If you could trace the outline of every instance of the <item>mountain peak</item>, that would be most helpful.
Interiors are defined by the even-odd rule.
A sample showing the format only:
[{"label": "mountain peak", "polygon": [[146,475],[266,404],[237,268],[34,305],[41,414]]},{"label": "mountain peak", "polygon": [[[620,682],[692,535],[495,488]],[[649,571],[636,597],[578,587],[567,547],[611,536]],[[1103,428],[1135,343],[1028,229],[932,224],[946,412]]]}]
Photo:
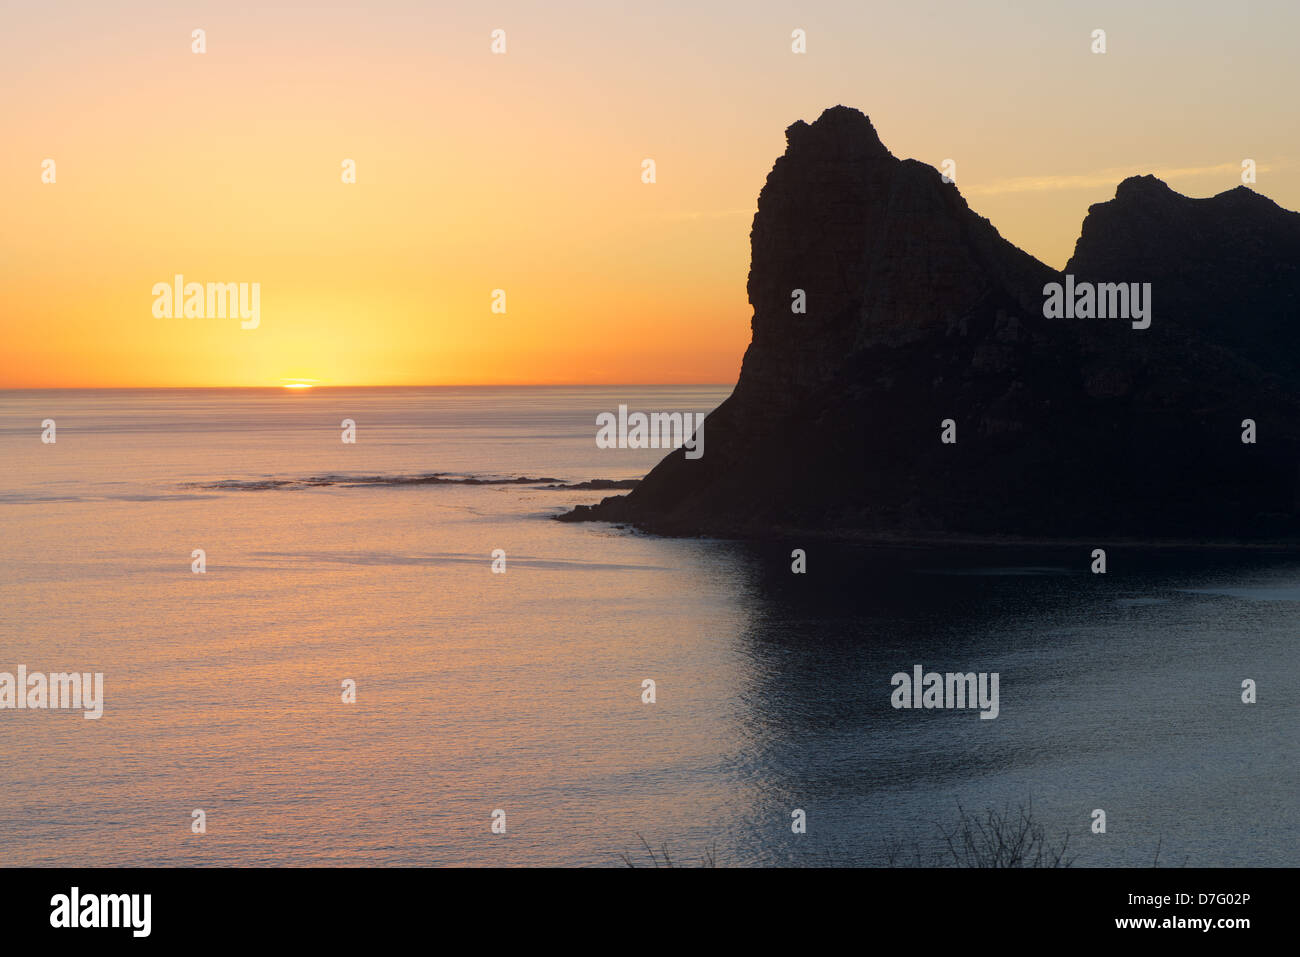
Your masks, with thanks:
[{"label": "mountain peak", "polygon": [[1178,195],[1163,181],[1152,174],[1130,176],[1118,184],[1115,196],[1116,200],[1131,199],[1165,198]]},{"label": "mountain peak", "polygon": [[800,119],[786,129],[787,153],[807,149],[823,153],[832,151],[844,155],[894,158],[881,140],[868,116],[857,109],[841,105],[826,109],[811,125]]},{"label": "mountain peak", "polygon": [[1284,208],[1268,197],[1245,185],[1239,185],[1234,188],[1215,195],[1212,199],[1218,201],[1233,204],[1244,209],[1256,209],[1261,210],[1270,209],[1285,212]]}]

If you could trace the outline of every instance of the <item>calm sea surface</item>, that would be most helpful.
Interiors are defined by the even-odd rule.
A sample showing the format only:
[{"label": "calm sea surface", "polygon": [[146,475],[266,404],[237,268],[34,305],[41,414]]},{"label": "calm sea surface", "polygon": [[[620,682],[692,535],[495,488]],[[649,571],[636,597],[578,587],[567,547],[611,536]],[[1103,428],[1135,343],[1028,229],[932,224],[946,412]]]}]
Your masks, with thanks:
[{"label": "calm sea surface", "polygon": [[[1112,547],[1108,575],[1090,575],[1087,550],[979,549],[951,552],[661,539],[605,526],[555,523],[553,514],[615,493],[514,484],[401,482],[439,472],[451,479],[546,478],[564,483],[641,477],[663,453],[595,447],[595,415],[606,410],[711,411],[729,387],[0,392],[0,671],[103,671],[106,709],[98,722],[74,712],[0,710],[0,865],[618,865],[645,840],[685,864],[714,852],[719,865],[884,864],[892,848],[929,859],[959,811],[1029,804],[1051,838],[1067,837],[1077,865],[1150,865],[1159,844],[1161,865],[1295,865],[1299,860],[1300,557],[1266,553],[1171,554]],[[919,664],[927,670],[1000,673],[1000,716],[981,721],[976,711],[892,709],[890,676]],[[790,574],[790,549],[808,549],[808,574]],[[1258,682],[1258,704],[1241,703],[1241,682]],[[1107,812],[1107,834],[1088,831],[1095,808]],[[791,833],[791,810],[807,812],[807,834]],[[56,419],[57,443],[41,444],[41,422]],[[191,834],[192,810],[207,812],[207,834]],[[356,444],[340,442],[342,419],[356,421]],[[506,551],[507,573],[491,573],[493,550]],[[657,703],[640,701],[645,678],[657,682]],[[356,681],[356,704],[341,702],[343,680]],[[196,548],[206,550],[207,573],[191,573]],[[496,809],[506,812],[506,834],[489,829]]]}]

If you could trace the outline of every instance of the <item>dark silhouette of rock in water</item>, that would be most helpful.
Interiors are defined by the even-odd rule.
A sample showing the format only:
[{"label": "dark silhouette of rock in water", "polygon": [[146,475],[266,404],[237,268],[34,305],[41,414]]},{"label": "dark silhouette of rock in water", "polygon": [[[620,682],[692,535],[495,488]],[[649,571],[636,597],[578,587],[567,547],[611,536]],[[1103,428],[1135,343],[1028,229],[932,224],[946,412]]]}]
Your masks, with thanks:
[{"label": "dark silhouette of rock in water", "polygon": [[[1044,318],[1044,287],[1066,278],[1003,239],[931,166],[892,157],[863,113],[837,105],[812,124],[796,122],[760,196],[751,234],[752,337],[734,393],[705,421],[704,455],[693,460],[674,450],[630,493],[571,511],[563,519],[625,522],[663,534],[765,536],[793,531],[847,533],[927,540],[978,536],[1300,540],[1300,216],[1241,186],[1207,200],[1183,197],[1152,176],[1121,182],[1114,200],[1092,206],[1066,273],[1077,283],[1150,283],[1151,327],[1138,330],[1125,318]],[[941,443],[941,421],[955,420],[956,444]],[[806,291],[807,314],[792,313],[793,290]],[[1246,418],[1255,421],[1256,443],[1241,441]]]}]

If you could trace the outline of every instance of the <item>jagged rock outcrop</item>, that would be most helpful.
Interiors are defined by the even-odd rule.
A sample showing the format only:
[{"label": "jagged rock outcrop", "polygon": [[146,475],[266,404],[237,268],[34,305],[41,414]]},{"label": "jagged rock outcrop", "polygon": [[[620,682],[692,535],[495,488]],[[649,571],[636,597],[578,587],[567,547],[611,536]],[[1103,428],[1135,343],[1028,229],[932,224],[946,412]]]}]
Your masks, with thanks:
[{"label": "jagged rock outcrop", "polygon": [[[1151,283],[1152,327],[1139,331],[1122,319],[1044,318],[1044,287],[1063,276],[1004,240],[933,167],[892,157],[863,113],[835,106],[810,125],[797,121],[761,193],[751,235],[752,337],[734,393],[706,420],[703,458],[671,452],[632,493],[573,510],[565,519],[628,522],[658,533],[765,536],[791,531],[866,533],[929,540],[963,536],[1300,539],[1300,273],[1300,217],[1243,187],[1203,201],[1182,197],[1151,176],[1121,182],[1113,201],[1092,206],[1067,271],[1081,281]],[[1241,421],[1256,420],[1259,442],[1243,445]],[[943,419],[956,421],[957,444],[939,441]],[[807,314],[792,313],[792,292],[806,293]]]}]

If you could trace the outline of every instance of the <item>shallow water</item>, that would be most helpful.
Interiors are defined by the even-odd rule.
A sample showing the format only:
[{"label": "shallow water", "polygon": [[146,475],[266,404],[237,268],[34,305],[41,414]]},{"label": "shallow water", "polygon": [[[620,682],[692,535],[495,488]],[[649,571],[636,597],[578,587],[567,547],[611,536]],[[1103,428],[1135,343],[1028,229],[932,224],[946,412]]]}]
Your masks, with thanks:
[{"label": "shallow water", "polygon": [[[0,711],[0,864],[619,864],[622,852],[644,861],[640,837],[688,864],[713,851],[719,864],[876,864],[939,854],[938,828],[954,824],[958,809],[1031,805],[1053,841],[1067,835],[1077,865],[1151,864],[1158,845],[1162,866],[1297,863],[1297,640],[1300,558],[1284,554],[1109,551],[1109,574],[1090,575],[1088,549],[883,550],[786,541],[769,546],[656,538],[606,526],[554,523],[553,514],[611,493],[530,485],[386,482],[437,473],[459,478],[625,479],[645,474],[662,452],[595,448],[595,415],[623,404],[649,411],[708,411],[726,396],[727,388],[585,388],[59,392],[0,392],[0,671],[103,671],[106,713],[97,722],[60,711]],[[999,673],[1001,713],[891,708],[892,674],[924,670]],[[808,549],[808,574],[790,574],[793,547]],[[356,445],[340,442],[341,419],[357,421]],[[57,420],[57,444],[39,442],[44,418]],[[1244,678],[1258,682],[1258,704],[1240,702]],[[1106,810],[1107,834],[1089,832],[1093,809]],[[791,833],[791,810],[807,812],[807,834]],[[190,833],[194,808],[206,810],[207,834]],[[207,573],[190,572],[194,548],[206,550]],[[341,703],[342,680],[356,681],[357,703]],[[506,551],[507,573],[491,573],[493,549]],[[641,703],[644,678],[656,681],[657,702]],[[506,811],[506,834],[490,831],[495,809]]]}]

